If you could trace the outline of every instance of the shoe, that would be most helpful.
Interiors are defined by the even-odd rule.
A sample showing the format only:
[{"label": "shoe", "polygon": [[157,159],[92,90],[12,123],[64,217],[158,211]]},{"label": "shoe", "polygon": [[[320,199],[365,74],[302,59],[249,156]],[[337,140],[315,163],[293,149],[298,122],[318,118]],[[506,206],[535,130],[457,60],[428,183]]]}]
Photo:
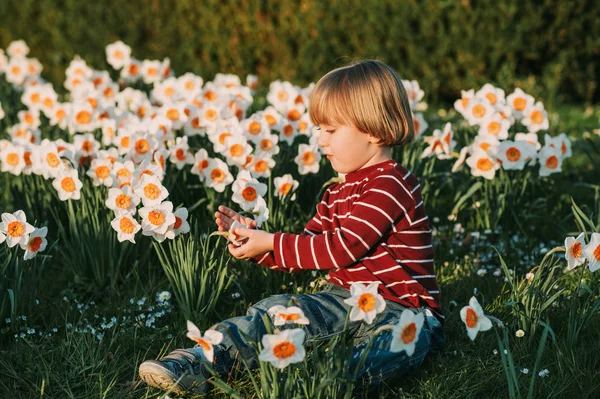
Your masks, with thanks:
[{"label": "shoe", "polygon": [[159,389],[172,392],[179,395],[185,393],[190,393],[203,394],[207,392],[209,384],[205,380],[209,377],[204,371],[201,361],[207,361],[201,350],[187,349],[179,349],[172,352],[159,360],[149,360],[142,363],[139,367],[139,377],[149,385]]}]

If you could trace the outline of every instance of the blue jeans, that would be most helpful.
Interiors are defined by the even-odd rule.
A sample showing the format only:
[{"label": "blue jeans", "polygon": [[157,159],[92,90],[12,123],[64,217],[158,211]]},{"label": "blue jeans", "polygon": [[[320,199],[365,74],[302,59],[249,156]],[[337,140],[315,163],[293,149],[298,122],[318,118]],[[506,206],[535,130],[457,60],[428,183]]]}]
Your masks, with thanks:
[{"label": "blue jeans", "polygon": [[[214,370],[221,375],[225,375],[233,368],[238,356],[242,356],[250,368],[258,367],[256,349],[247,343],[245,336],[252,337],[254,342],[259,342],[266,331],[263,318],[269,308],[276,305],[291,306],[290,302],[302,309],[310,324],[306,326],[306,343],[313,338],[326,339],[341,333],[344,327],[346,316],[351,307],[342,301],[350,296],[350,291],[332,284],[327,284],[323,291],[315,294],[284,294],[267,297],[249,308],[246,316],[234,317],[217,324],[216,329],[225,334],[221,344],[214,346],[215,361]],[[397,377],[419,368],[427,354],[431,351],[441,350],[445,343],[442,326],[429,310],[424,308],[414,310],[425,312],[425,321],[417,342],[414,354],[409,358],[405,352],[393,353],[389,349],[392,338],[392,332],[388,330],[379,333],[374,340],[364,368],[359,372],[358,377],[370,375],[374,385],[392,376]],[[395,302],[386,301],[386,308],[370,326],[364,322],[349,322],[348,326],[355,342],[353,361],[358,361],[361,351],[367,344],[369,333],[381,326],[397,323],[405,307]],[[289,325],[282,328],[294,328],[296,325]],[[235,335],[235,342],[229,335]]]}]

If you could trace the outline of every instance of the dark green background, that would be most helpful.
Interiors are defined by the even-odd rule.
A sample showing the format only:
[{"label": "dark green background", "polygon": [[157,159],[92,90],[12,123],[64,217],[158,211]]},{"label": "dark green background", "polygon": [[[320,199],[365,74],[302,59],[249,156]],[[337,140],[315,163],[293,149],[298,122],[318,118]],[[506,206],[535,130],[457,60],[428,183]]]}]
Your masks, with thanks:
[{"label": "dark green background", "polygon": [[132,47],[133,56],[139,59],[162,59],[168,56],[177,75],[191,71],[210,81],[217,72],[238,74],[244,79],[247,73],[258,74],[263,86],[276,79],[284,79],[300,85],[315,81],[326,72],[355,58],[377,58],[395,67],[404,79],[417,79],[425,91],[427,102],[451,102],[460,95],[460,89],[478,88],[486,82],[497,84],[509,93],[517,85],[549,105],[560,103],[591,103],[599,100],[598,84],[600,77],[600,24],[598,0],[552,1],[445,0],[369,1],[213,1],[158,1],[0,0],[0,46],[5,49],[12,40],[24,38],[31,48],[31,56],[37,57],[44,65],[43,77],[62,87],[64,70],[74,55],[79,54],[94,68],[108,69],[105,59],[105,46],[119,38]]}]

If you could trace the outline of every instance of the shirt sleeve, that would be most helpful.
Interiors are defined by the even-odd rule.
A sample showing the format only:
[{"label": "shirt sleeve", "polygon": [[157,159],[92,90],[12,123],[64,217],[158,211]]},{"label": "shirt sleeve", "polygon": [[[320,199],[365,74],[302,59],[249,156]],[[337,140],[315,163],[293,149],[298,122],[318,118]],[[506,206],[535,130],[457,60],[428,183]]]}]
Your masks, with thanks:
[{"label": "shirt sleeve", "polygon": [[[295,272],[301,270],[297,268],[290,268],[282,267],[278,264],[273,251],[270,251],[266,253],[252,258],[249,260],[271,269],[276,270],[288,272]],[[304,229],[303,233],[299,234],[299,236],[306,236],[310,237],[322,233],[322,222],[320,219],[320,215],[317,207],[317,212],[313,218],[309,221]]]},{"label": "shirt sleeve", "polygon": [[282,268],[303,269],[330,269],[347,267],[355,263],[377,245],[383,236],[392,230],[397,222],[402,219],[407,219],[407,225],[414,225],[410,218],[414,215],[415,205],[414,197],[404,181],[399,176],[380,176],[383,178],[376,178],[366,184],[361,195],[354,203],[349,216],[343,219],[341,226],[333,231],[325,231],[315,235],[299,235],[284,233],[276,233],[274,239],[274,262]]}]

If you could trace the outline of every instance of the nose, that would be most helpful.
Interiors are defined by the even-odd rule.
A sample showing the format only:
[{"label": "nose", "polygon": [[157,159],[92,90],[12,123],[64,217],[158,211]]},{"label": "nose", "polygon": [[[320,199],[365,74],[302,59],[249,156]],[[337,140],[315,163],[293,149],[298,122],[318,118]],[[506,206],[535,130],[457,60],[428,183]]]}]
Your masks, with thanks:
[{"label": "nose", "polygon": [[323,147],[327,146],[328,142],[328,135],[325,131],[321,130],[318,134],[319,134],[317,142],[318,146]]}]

